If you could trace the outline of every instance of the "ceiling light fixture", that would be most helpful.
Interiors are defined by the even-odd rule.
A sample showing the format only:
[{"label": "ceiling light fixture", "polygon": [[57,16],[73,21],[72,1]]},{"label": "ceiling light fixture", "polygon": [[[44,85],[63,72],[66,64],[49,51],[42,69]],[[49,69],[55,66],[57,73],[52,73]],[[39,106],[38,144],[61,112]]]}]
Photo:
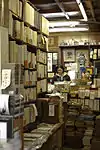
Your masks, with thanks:
[{"label": "ceiling light fixture", "polygon": [[85,10],[81,1],[82,0],[76,0],[77,3],[82,14],[85,21],[89,21],[88,20]]},{"label": "ceiling light fixture", "polygon": [[80,22],[78,21],[61,21],[63,22],[59,21],[60,22],[56,21],[50,21],[49,23],[49,27],[65,27],[63,26],[75,27],[75,26],[80,24]]},{"label": "ceiling light fixture", "polygon": [[56,32],[73,32],[84,31],[88,31],[90,29],[88,28],[53,28],[49,29],[50,34],[51,33]]},{"label": "ceiling light fixture", "polygon": [[[65,16],[63,12],[60,12],[56,13],[48,13],[42,14],[44,17],[49,18],[64,17]],[[77,11],[73,11],[71,12],[65,12],[70,16],[75,16],[80,13]]]}]

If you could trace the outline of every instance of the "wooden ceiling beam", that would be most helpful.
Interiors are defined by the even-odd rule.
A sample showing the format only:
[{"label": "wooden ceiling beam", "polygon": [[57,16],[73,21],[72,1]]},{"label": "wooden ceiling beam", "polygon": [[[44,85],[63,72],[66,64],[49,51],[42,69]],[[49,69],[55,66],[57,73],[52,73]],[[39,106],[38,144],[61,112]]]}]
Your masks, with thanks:
[{"label": "wooden ceiling beam", "polygon": [[92,2],[93,1],[89,0],[87,1],[86,2],[86,3],[88,7],[89,9],[90,7],[90,11],[94,21],[96,21],[95,15],[93,7]]},{"label": "wooden ceiling beam", "polygon": [[[45,7],[49,5],[53,5],[53,6],[57,5],[56,2],[52,3],[53,2],[49,3],[41,1],[41,3],[38,3],[38,0],[37,1],[37,3],[34,3],[35,5],[40,6],[44,6]],[[73,4],[73,5],[77,3],[74,1],[70,1],[68,2],[63,2],[64,3],[62,4],[69,5]],[[62,3],[62,2],[60,2],[58,3]]]},{"label": "wooden ceiling beam", "polygon": [[60,4],[59,0],[55,0],[56,3],[61,10],[64,14],[66,18],[66,19],[70,19],[64,8],[64,6],[63,2],[61,3]]}]

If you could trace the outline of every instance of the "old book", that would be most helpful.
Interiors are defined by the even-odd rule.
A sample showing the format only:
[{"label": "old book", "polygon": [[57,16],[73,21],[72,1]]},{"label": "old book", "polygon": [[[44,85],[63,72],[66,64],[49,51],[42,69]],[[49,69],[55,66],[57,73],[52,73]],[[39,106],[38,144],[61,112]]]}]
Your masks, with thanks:
[{"label": "old book", "polygon": [[36,88],[33,88],[33,93],[32,91],[33,96],[33,100],[36,100],[37,95],[36,90]]},{"label": "old book", "polygon": [[9,28],[8,32],[9,30],[9,35],[13,36],[13,20],[11,11],[9,11]]},{"label": "old book", "polygon": [[31,68],[32,68],[31,57],[31,52],[28,52],[28,67]]},{"label": "old book", "polygon": [[30,123],[30,107],[26,107],[28,108],[24,108],[24,116],[25,124],[23,125],[26,125]]},{"label": "old book", "polygon": [[47,80],[45,79],[43,80],[41,80],[41,86],[42,92],[46,92],[47,88]]},{"label": "old book", "polygon": [[12,63],[14,62],[14,45],[15,41],[9,41],[9,62]]},{"label": "old book", "polygon": [[14,37],[18,39],[20,39],[21,35],[21,31],[20,33],[21,29],[20,31],[21,26],[20,23],[21,25],[20,21],[16,20],[14,20]]},{"label": "old book", "polygon": [[22,3],[23,2],[19,1],[19,17],[22,18]]},{"label": "old book", "polygon": [[34,8],[31,8],[31,15],[30,13],[31,17],[31,25],[34,26],[34,15],[35,11]]},{"label": "old book", "polygon": [[46,34],[47,35],[49,35],[49,22],[46,18],[42,16],[42,32]]},{"label": "old book", "polygon": [[18,4],[20,4],[19,1],[20,0],[16,0],[16,13],[19,17],[19,11],[20,5]]},{"label": "old book", "polygon": [[21,22],[20,25],[20,38],[23,42],[24,40],[24,22]]},{"label": "old book", "polygon": [[32,29],[28,28],[28,43],[31,44],[32,44],[32,31],[33,33]]},{"label": "old book", "polygon": [[34,31],[32,33],[32,44],[35,46],[37,46],[37,33],[38,32]]},{"label": "old book", "polygon": [[27,68],[28,68],[28,56],[27,45],[24,45],[24,67]]},{"label": "old book", "polygon": [[31,53],[31,57],[32,63],[33,68],[36,68],[36,58],[35,53]]},{"label": "old book", "polygon": [[31,14],[30,16],[31,12],[31,6],[26,2],[25,1],[24,10],[24,21],[30,24],[31,24]]},{"label": "old book", "polygon": [[37,81],[37,94],[41,92],[41,81]]},{"label": "old book", "polygon": [[18,62],[21,63],[24,67],[24,49],[23,45],[18,45]]},{"label": "old book", "polygon": [[25,86],[29,86],[29,74],[28,70],[25,70],[24,80],[25,80],[24,84]]}]

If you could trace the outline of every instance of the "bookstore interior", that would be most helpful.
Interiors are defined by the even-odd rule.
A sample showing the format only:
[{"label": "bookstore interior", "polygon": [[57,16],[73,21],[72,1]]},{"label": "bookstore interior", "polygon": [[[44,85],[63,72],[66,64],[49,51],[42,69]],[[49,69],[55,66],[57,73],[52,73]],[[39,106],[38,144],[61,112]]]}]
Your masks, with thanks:
[{"label": "bookstore interior", "polygon": [[0,0],[0,150],[76,150],[100,150],[100,4],[99,0],[43,0]]}]

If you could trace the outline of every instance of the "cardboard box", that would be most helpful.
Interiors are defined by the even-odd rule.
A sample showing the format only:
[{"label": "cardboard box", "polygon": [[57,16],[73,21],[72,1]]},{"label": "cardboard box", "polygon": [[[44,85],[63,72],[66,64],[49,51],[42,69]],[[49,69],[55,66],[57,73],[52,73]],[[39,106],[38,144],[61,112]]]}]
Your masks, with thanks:
[{"label": "cardboard box", "polygon": [[95,138],[93,138],[91,145],[91,150],[100,150],[100,140],[98,140]]},{"label": "cardboard box", "polygon": [[53,124],[54,122],[54,124],[59,122],[59,102],[58,101],[50,103],[50,99],[48,98],[41,98],[37,99],[37,107],[39,116],[38,114],[38,116],[40,121],[42,122],[49,123]]}]

